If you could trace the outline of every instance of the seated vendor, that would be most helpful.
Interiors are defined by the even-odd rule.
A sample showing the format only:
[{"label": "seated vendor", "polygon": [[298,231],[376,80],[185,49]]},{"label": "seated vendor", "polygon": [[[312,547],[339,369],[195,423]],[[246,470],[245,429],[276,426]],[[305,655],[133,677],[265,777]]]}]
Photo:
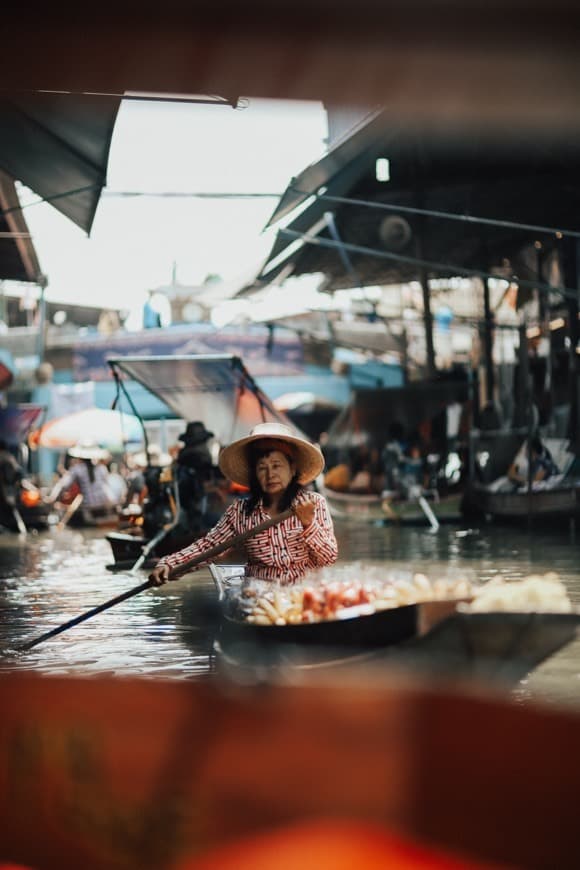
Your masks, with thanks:
[{"label": "seated vendor", "polygon": [[551,454],[547,447],[543,445],[540,437],[536,435],[531,439],[529,447],[530,459],[530,467],[529,472],[525,464],[523,468],[516,462],[512,463],[508,471],[507,475],[510,481],[520,486],[527,484],[529,480],[533,483],[549,479],[552,476],[559,473],[559,469],[552,458]]}]

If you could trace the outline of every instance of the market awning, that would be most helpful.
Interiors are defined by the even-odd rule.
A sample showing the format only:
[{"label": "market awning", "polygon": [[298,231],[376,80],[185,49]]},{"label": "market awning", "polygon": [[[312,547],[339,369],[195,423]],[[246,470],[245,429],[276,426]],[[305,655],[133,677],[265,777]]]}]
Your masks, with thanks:
[{"label": "market awning", "polygon": [[[266,226],[271,226],[304,204],[312,197],[321,192],[337,197],[346,195],[374,160],[389,139],[385,111],[377,110],[367,116],[332,148],[322,159],[311,165],[291,181]],[[273,247],[252,285],[245,287],[243,293],[251,292],[276,279],[285,279],[293,270],[292,266],[308,241],[296,241],[290,233],[309,238],[321,235],[328,235],[325,214],[334,208],[328,200],[316,198],[298,214],[296,218],[277,234]]]},{"label": "market awning", "polygon": [[357,164],[361,157],[379,141],[383,141],[385,133],[385,112],[381,109],[371,113],[363,119],[334,145],[323,158],[308,167],[292,180],[265,227],[272,225],[288,214],[321,188],[325,186],[340,173],[344,172],[353,162]]},{"label": "market awning", "polygon": [[111,358],[108,362],[116,376],[124,376],[141,384],[163,402],[179,417],[189,422],[200,419],[222,444],[246,435],[253,426],[261,422],[277,421],[296,428],[282,412],[277,410],[271,401],[257,385],[239,357],[218,354],[210,355],[155,356]]},{"label": "market awning", "polygon": [[45,409],[44,406],[30,403],[23,403],[15,405],[11,405],[0,409],[0,431],[2,439],[11,447],[22,445],[25,441],[28,433],[33,426],[38,423]]},{"label": "market awning", "polygon": [[107,164],[112,133],[121,98],[116,96],[62,94],[31,92],[0,96],[0,168],[35,192],[89,234],[102,188],[106,182]]},{"label": "market awning", "polygon": [[[580,192],[579,178],[580,148],[575,140],[556,144],[543,137],[494,138],[482,128],[470,133],[458,128],[442,126],[437,130],[415,123],[388,125],[386,112],[366,122],[367,132],[358,127],[327,156],[292,181],[269,223],[288,215],[292,207],[299,213],[280,232],[257,278],[243,292],[254,292],[272,282],[281,283],[288,277],[322,272],[324,280],[319,289],[331,291],[362,286],[398,284],[425,278],[485,277],[497,275],[499,268],[516,277],[521,287],[535,287],[538,281],[554,286],[550,271],[552,258],[558,256],[565,230],[576,232]],[[385,158],[388,171],[384,177],[377,177],[377,158]]]}]

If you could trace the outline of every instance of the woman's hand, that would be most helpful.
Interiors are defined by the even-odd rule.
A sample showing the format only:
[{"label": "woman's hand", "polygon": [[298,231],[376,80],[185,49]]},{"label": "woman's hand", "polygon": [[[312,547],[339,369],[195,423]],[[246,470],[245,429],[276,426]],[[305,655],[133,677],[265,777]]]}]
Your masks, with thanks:
[{"label": "woman's hand", "polygon": [[149,576],[149,581],[154,585],[160,586],[166,583],[170,578],[170,570],[169,566],[165,564],[162,564],[155,567]]},{"label": "woman's hand", "polygon": [[312,501],[305,501],[295,506],[294,509],[295,514],[304,528],[308,528],[311,524],[314,518],[315,506]]}]

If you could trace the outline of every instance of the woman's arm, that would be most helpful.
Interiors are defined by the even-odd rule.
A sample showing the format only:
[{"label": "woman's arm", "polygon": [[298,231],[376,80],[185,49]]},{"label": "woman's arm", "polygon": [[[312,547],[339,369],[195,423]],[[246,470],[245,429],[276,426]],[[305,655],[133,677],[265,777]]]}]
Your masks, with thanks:
[{"label": "woman's arm", "polygon": [[[187,547],[161,559],[150,574],[149,579],[156,585],[161,585],[170,579],[177,579],[181,574],[186,573],[189,562],[215,546],[224,542],[233,536],[239,533],[239,512],[243,507],[240,502],[230,505],[219,521],[210,531]],[[195,566],[196,570],[206,564],[202,562]],[[170,572],[174,572],[174,576],[170,577]]]},{"label": "woman's arm", "polygon": [[52,504],[57,500],[62,491],[68,489],[76,480],[72,473],[72,468],[71,470],[66,471],[55,484],[46,499],[47,502]]}]

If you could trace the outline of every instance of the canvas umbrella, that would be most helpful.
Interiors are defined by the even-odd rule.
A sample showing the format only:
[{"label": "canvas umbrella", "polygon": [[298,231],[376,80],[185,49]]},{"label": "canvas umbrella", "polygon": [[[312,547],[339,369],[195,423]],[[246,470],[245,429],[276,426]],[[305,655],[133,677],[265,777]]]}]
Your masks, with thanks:
[{"label": "canvas umbrella", "polygon": [[143,442],[143,432],[141,422],[138,417],[113,410],[93,408],[79,411],[51,420],[31,434],[29,441],[32,446],[59,449],[66,449],[79,444],[93,444],[113,452],[123,450],[130,444],[138,444]]},{"label": "canvas umbrella", "polygon": [[319,396],[312,392],[306,391],[299,391],[297,392],[287,392],[273,400],[273,404],[276,409],[287,413],[292,411],[309,412],[320,410],[334,410],[338,412],[341,408],[340,404],[323,396]]}]

